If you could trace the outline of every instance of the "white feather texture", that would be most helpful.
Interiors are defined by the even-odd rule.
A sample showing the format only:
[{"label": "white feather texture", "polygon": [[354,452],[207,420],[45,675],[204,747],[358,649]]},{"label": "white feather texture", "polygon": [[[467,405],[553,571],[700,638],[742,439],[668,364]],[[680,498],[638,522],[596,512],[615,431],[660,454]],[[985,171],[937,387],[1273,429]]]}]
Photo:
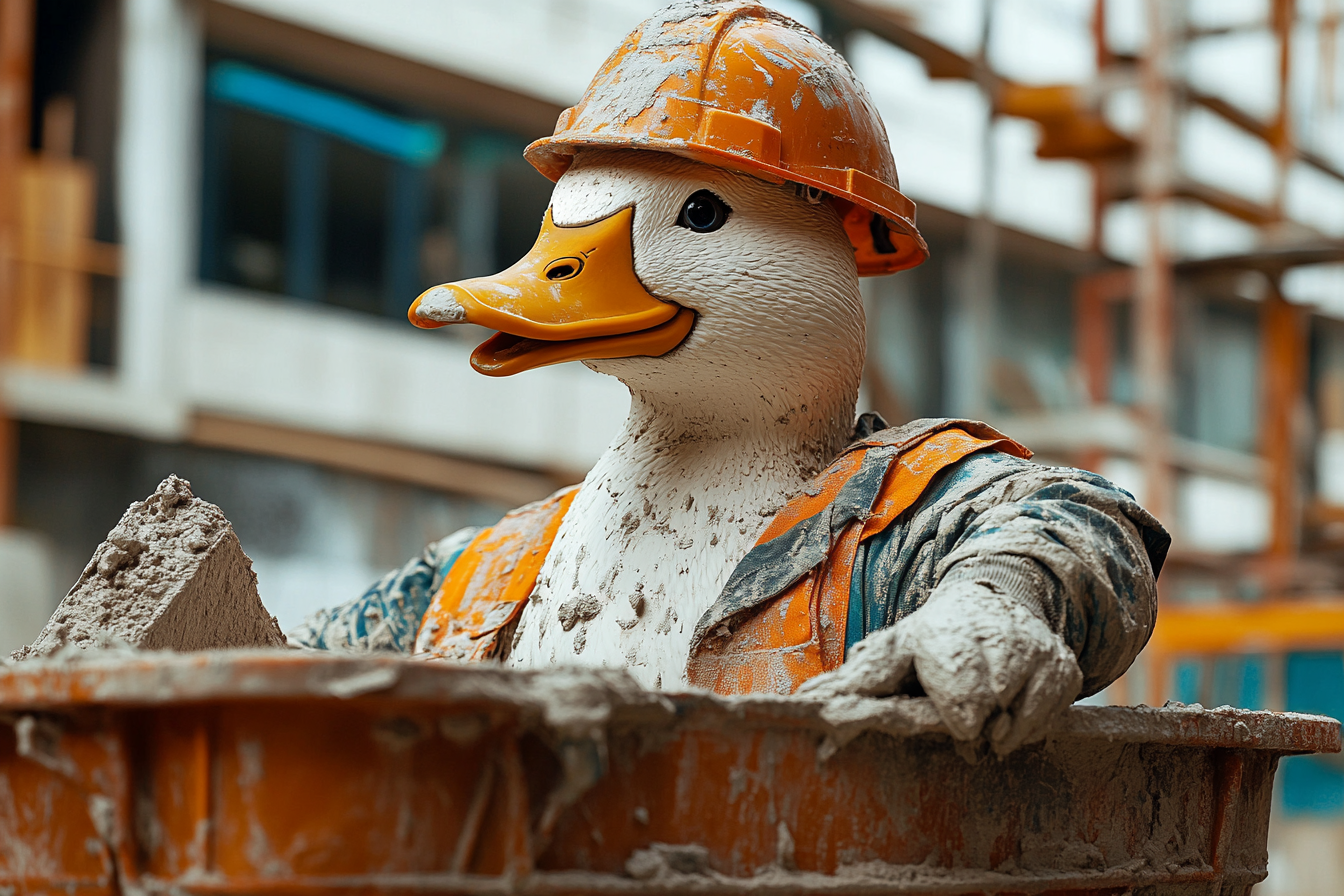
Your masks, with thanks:
[{"label": "white feather texture", "polygon": [[[560,664],[626,668],[647,688],[683,687],[692,631],[774,513],[844,447],[851,435],[863,361],[864,325],[853,252],[833,207],[806,203],[791,188],[661,153],[628,150],[583,152],[557,184],[552,201],[553,222],[561,226],[584,224],[632,206],[635,272],[651,294],[697,311],[697,324],[683,344],[665,356],[584,362],[623,381],[632,393],[631,413],[623,429],[591,471],[563,522],[517,630],[507,662],[515,667],[536,668]],[[697,233],[675,224],[684,201],[701,188],[711,190],[732,209],[726,225],[713,233]]]}]

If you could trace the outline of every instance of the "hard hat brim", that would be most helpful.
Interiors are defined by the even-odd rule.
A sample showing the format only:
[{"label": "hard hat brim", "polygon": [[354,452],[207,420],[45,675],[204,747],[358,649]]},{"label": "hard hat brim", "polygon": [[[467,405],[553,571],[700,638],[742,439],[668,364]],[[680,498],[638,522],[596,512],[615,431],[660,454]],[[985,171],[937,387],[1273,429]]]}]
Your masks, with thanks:
[{"label": "hard hat brim", "polygon": [[[635,144],[627,135],[586,134],[580,141],[558,139],[552,136],[536,140],[525,149],[524,156],[542,175],[555,182],[568,170],[576,154],[583,149],[607,148],[664,152],[757,177],[773,183],[793,182],[818,189],[868,214],[842,213],[846,230],[855,248],[858,273],[863,276],[888,274],[918,266],[929,257],[928,247],[915,225],[915,204],[900,192],[855,169],[784,167],[717,147],[685,141],[650,139]],[[876,215],[886,223],[890,252],[878,246],[871,223],[871,215]]]}]

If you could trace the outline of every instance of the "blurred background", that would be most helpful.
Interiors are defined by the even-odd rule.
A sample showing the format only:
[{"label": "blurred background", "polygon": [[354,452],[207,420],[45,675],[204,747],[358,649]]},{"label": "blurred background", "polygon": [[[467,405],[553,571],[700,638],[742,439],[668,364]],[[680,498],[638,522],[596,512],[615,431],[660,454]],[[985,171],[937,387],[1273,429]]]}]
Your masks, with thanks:
[{"label": "blurred background", "polygon": [[[551,186],[520,158],[528,141],[547,134],[615,45],[659,3],[645,0],[0,0],[0,259],[3,378],[0,424],[0,649],[29,642],[125,507],[174,471],[227,513],[256,565],[263,597],[287,628],[315,608],[345,601],[433,539],[579,480],[623,420],[627,401],[621,385],[571,364],[498,381],[474,374],[466,359],[482,332],[413,330],[403,315],[422,287],[502,269],[531,247]],[[1344,73],[1340,0],[780,0],[774,4],[842,49],[878,104],[933,258],[917,270],[864,283],[871,325],[864,403],[894,423],[934,414],[984,418],[1035,449],[1041,461],[1095,469],[1130,490],[1174,532],[1156,635],[1137,664],[1100,702],[1161,704],[1165,700],[1344,715]],[[1344,893],[1344,763],[1315,757],[1287,759],[1279,776],[1266,895]]]}]

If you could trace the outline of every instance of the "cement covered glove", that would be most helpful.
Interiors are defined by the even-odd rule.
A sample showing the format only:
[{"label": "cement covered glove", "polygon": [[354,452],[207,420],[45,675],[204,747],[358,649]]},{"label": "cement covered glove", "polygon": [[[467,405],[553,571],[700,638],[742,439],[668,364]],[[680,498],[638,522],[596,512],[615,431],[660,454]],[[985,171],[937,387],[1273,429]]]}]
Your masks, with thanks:
[{"label": "cement covered glove", "polygon": [[995,750],[1002,755],[1043,736],[1054,719],[1078,697],[1084,678],[1074,653],[1049,624],[1030,591],[1034,562],[1019,558],[997,558],[993,564],[969,563],[951,568],[923,606],[890,627],[874,633],[854,646],[844,666],[804,683],[797,693],[812,697],[851,695],[878,697],[927,694],[955,739],[970,741],[984,733]]}]

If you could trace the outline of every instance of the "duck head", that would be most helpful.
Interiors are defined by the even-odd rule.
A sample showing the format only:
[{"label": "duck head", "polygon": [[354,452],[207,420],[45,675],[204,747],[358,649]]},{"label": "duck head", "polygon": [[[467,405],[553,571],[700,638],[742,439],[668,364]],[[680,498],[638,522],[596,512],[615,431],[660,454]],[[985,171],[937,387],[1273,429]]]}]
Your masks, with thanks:
[{"label": "duck head", "polygon": [[764,404],[768,417],[835,412],[850,426],[863,360],[863,318],[854,253],[838,210],[820,194],[651,150],[584,150],[557,183],[536,244],[528,255],[499,275],[437,286],[423,293],[408,312],[411,322],[424,328],[471,322],[499,331],[474,351],[471,364],[486,375],[504,376],[573,359],[624,381],[637,396],[714,414],[745,412],[743,405]]}]

